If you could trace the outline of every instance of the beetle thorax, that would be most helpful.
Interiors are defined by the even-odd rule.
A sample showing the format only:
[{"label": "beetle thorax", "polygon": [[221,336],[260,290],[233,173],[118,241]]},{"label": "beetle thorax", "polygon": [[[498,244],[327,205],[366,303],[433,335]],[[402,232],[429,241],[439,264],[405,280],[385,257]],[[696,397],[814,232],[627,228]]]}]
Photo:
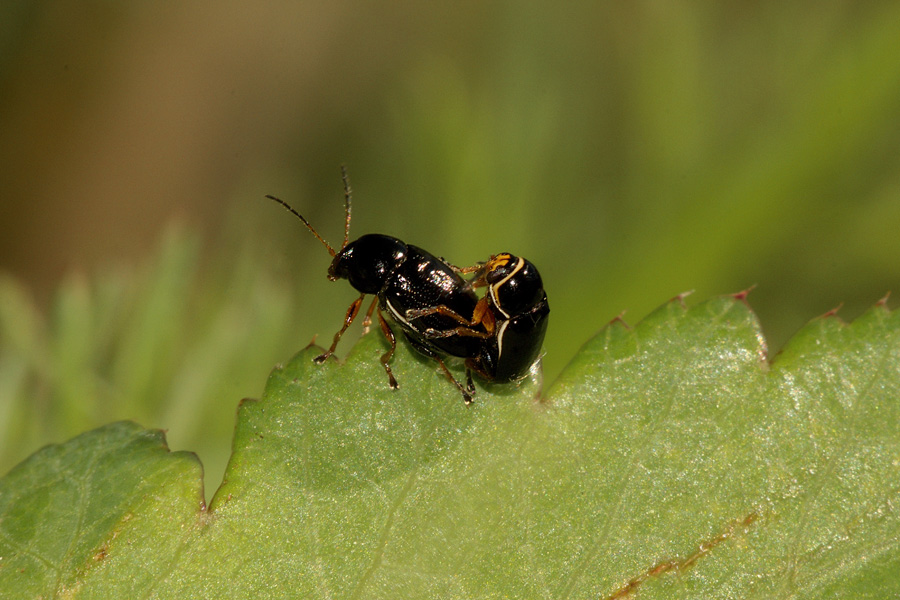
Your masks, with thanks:
[{"label": "beetle thorax", "polygon": [[367,234],[350,243],[337,254],[329,267],[328,274],[330,279],[347,279],[354,288],[364,294],[375,294],[382,290],[391,274],[405,259],[407,251],[407,245],[395,237],[377,234]]}]

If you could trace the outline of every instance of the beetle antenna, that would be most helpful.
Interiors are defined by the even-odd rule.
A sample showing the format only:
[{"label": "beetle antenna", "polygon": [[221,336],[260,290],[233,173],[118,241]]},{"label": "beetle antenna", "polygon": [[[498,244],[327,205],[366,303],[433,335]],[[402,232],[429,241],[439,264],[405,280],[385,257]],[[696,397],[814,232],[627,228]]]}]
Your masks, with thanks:
[{"label": "beetle antenna", "polygon": [[349,244],[349,232],[351,217],[351,189],[346,165],[342,164],[341,169],[342,179],[344,184],[345,198],[345,232],[342,250]]},{"label": "beetle antenna", "polygon": [[[315,237],[324,245],[329,253],[332,257],[336,256],[336,252],[320,235],[304,217],[286,202],[272,195],[266,195],[266,198],[276,201],[301,220]],[[348,226],[349,224],[349,207],[348,209]],[[344,245],[346,246],[346,240]]]}]

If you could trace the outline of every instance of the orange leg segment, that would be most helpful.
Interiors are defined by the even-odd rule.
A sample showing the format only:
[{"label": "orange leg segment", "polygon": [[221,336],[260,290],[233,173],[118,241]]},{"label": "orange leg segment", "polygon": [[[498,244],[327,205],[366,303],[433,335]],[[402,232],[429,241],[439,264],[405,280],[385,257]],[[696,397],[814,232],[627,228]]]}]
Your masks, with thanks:
[{"label": "orange leg segment", "polygon": [[[489,334],[493,331],[495,321],[492,313],[488,310],[489,302],[487,297],[484,297],[479,300],[474,309],[471,321],[455,311],[443,305],[419,309],[411,309],[406,311],[406,315],[407,319],[414,319],[437,314],[451,318],[457,321],[465,328],[473,328],[480,324],[484,324],[485,328]],[[469,334],[462,335],[471,335],[475,337],[490,337],[488,335],[482,336],[480,332],[473,331]],[[456,334],[451,332],[444,335],[434,337],[445,337]]]},{"label": "orange leg segment", "polygon": [[343,326],[335,335],[332,344],[328,350],[314,359],[317,364],[321,364],[328,358],[333,355],[337,345],[343,334],[352,323],[356,317],[365,294],[361,294],[350,306],[346,314]]},{"label": "orange leg segment", "polygon": [[381,356],[380,360],[389,378],[389,384],[392,389],[398,389],[398,384],[392,372],[389,362],[396,348],[396,339],[393,332],[390,328],[383,316],[379,309],[377,313],[382,332],[388,340],[390,344],[390,348],[385,354]]},{"label": "orange leg segment", "polygon": [[363,326],[363,335],[367,334],[372,320],[371,318],[376,306],[377,306],[378,300],[377,295],[373,300],[367,312],[362,324]]},{"label": "orange leg segment", "polygon": [[462,395],[464,401],[467,406],[473,402],[475,394],[474,384],[472,379],[471,370],[466,369],[467,383],[465,387],[459,382],[455,378],[446,366],[442,359],[436,357],[436,359],[448,380],[455,385]]}]

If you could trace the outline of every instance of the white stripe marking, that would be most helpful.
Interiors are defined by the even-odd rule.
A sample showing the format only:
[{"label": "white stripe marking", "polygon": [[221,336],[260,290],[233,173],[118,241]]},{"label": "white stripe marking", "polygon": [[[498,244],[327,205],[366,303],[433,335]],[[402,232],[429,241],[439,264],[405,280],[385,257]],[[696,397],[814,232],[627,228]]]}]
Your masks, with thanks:
[{"label": "white stripe marking", "polygon": [[403,315],[400,314],[395,307],[391,304],[389,300],[385,298],[385,303],[392,316],[399,322],[404,324],[415,331],[416,330]]},{"label": "white stripe marking", "polygon": [[502,355],[502,347],[504,332],[510,321],[504,320],[501,325],[497,332],[498,348],[498,363]]},{"label": "white stripe marking", "polygon": [[490,286],[489,290],[494,304],[501,313],[509,320],[510,316],[507,312],[503,310],[496,293],[496,289],[504,285],[524,267],[524,260],[519,256],[516,266],[509,275],[497,283]]}]

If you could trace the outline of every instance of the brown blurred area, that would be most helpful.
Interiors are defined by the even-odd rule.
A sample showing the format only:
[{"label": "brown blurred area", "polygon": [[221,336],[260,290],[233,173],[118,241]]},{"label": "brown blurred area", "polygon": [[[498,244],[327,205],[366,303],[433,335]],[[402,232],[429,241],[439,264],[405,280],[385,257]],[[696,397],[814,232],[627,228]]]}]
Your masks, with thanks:
[{"label": "brown blurred area", "polygon": [[[332,244],[343,232],[340,164],[347,163],[354,189],[353,237],[372,232],[394,235],[464,266],[508,250],[539,265],[552,309],[543,362],[548,383],[559,374],[585,341],[622,313],[633,324],[675,295],[696,289],[688,304],[757,285],[749,298],[773,356],[806,321],[841,304],[842,319],[859,316],[900,283],[900,5],[889,0],[701,3],[640,0],[625,3],[453,2],[128,2],[56,0],[4,0],[0,5],[0,295],[0,380],[0,472],[38,447],[120,417],[169,430],[172,447],[198,450],[213,474],[224,471],[236,402],[261,395],[267,372],[318,336],[334,334],[356,292],[326,280],[327,255],[298,222],[263,196],[278,194],[302,212]],[[353,332],[342,341],[341,355],[352,346]]]},{"label": "brown blurred area", "polygon": [[[45,304],[63,274],[118,262],[133,265],[156,244],[166,224],[182,219],[214,253],[230,217],[252,245],[270,235],[303,237],[283,213],[258,207],[266,193],[284,195],[332,240],[340,228],[340,163],[348,163],[356,192],[353,234],[377,230],[423,245],[459,264],[470,264],[500,250],[526,254],[541,266],[554,308],[547,363],[559,370],[585,338],[624,309],[636,321],[670,296],[695,288],[698,299],[759,285],[750,299],[776,349],[808,319],[843,302],[851,319],[897,285],[897,114],[900,14],[892,2],[719,3],[712,5],[647,1],[614,4],[279,2],[33,2],[14,0],[0,6],[0,272],[13,272]],[[324,279],[321,252],[307,239],[263,256],[305,256],[320,285]],[[307,317],[309,335],[331,329]],[[310,291],[326,309],[322,285]],[[292,263],[301,286],[311,279]],[[253,234],[252,218],[269,219]]]},{"label": "brown blurred area", "polygon": [[[7,40],[0,81],[0,270],[10,271],[33,287],[39,298],[46,299],[63,273],[115,260],[132,261],[155,244],[162,226],[178,217],[204,232],[215,231],[230,193],[248,173],[279,161],[289,140],[306,140],[299,153],[321,154],[340,113],[364,110],[366,98],[392,60],[392,34],[370,26],[364,5],[344,3],[248,3],[228,1],[212,4],[199,2],[159,3],[42,2],[8,7],[7,27],[20,26]],[[417,3],[396,3],[379,17],[416,31]],[[348,38],[355,48],[371,47],[378,52],[345,53]],[[334,180],[340,158],[328,159],[328,175]]]}]

